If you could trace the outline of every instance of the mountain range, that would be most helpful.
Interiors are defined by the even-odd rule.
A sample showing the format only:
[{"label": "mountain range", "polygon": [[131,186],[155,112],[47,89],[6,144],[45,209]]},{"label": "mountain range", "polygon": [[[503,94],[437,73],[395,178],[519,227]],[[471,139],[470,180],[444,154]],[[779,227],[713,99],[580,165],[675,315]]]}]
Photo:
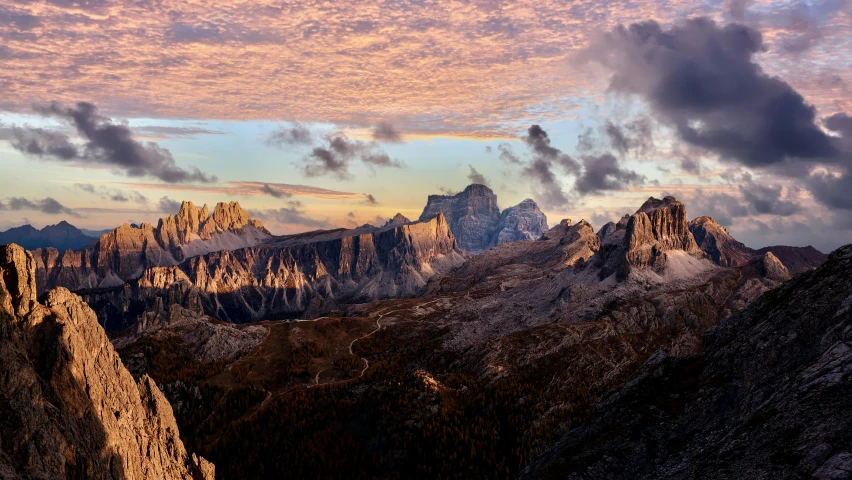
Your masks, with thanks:
[{"label": "mountain range", "polygon": [[[187,202],[157,225],[122,226],[80,250],[24,250],[13,245],[0,250],[0,369],[0,381],[25,380],[0,390],[0,410],[15,421],[0,424],[0,474],[14,478],[59,475],[105,478],[105,469],[119,469],[129,478],[212,478],[214,468],[220,478],[300,477],[405,478],[745,478],[840,478],[852,469],[850,416],[843,405],[852,388],[850,245],[825,256],[811,248],[775,246],[753,251],[708,216],[689,220],[687,206],[673,197],[649,198],[635,212],[595,230],[587,221],[564,219],[551,228],[532,199],[501,211],[490,188],[473,184],[457,195],[430,196],[420,218],[413,222],[398,214],[384,225],[273,236],[236,203],[216,205],[212,214]],[[74,455],[65,445],[84,445]]]},{"label": "mountain range", "polygon": [[29,250],[52,247],[61,250],[82,248],[96,240],[85,231],[77,228],[65,221],[62,221],[55,225],[49,225],[39,230],[29,225],[12,228],[0,233],[0,244],[6,244],[15,243]]}]

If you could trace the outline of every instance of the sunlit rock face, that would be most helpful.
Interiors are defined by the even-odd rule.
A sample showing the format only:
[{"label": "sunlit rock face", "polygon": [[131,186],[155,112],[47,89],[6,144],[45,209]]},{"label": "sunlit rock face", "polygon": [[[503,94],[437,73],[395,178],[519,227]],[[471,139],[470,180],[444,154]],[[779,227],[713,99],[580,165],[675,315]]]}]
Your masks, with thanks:
[{"label": "sunlit rock face", "polygon": [[744,265],[754,258],[762,257],[767,253],[772,253],[791,273],[796,274],[812,270],[822,264],[829,257],[811,246],[804,247],[786,246],[782,245],[770,246],[755,250],[746,246],[734,238],[725,227],[721,225],[712,218],[707,216],[701,216],[689,222],[689,228],[700,248],[718,265],[731,267]]},{"label": "sunlit rock face", "polygon": [[496,196],[492,190],[486,186],[478,184],[471,184],[463,191],[453,196],[441,195],[429,195],[427,203],[420,217],[421,222],[441,213],[444,215],[461,249],[469,253],[479,253],[489,248],[492,244],[492,240],[501,218]]},{"label": "sunlit rock face", "polygon": [[608,232],[602,240],[601,249],[595,259],[595,263],[600,269],[600,277],[605,278],[615,274],[618,280],[626,279],[632,271],[644,269],[648,267],[659,270],[664,268],[671,252],[681,252],[695,258],[702,258],[706,255],[698,246],[692,234],[689,230],[686,214],[686,207],[674,197],[666,197],[662,200],[651,197],[632,215],[628,219],[623,229],[617,228]]},{"label": "sunlit rock face", "polygon": [[546,216],[532,199],[525,199],[517,205],[508,208],[502,212],[495,234],[492,235],[493,243],[497,245],[504,243],[525,240],[538,240],[548,229],[547,219]]},{"label": "sunlit rock face", "polygon": [[236,202],[217,204],[211,215],[206,205],[200,208],[189,202],[184,202],[178,214],[161,219],[156,227],[144,223],[138,227],[125,224],[104,235],[96,242],[81,250],[60,252],[52,248],[33,250],[37,268],[36,279],[40,293],[60,285],[72,290],[102,288],[116,286],[139,276],[148,267],[176,265],[187,258],[215,251],[230,250],[257,245],[272,236],[259,221],[255,220]]},{"label": "sunlit rock face", "polygon": [[191,479],[213,480],[215,467],[204,459],[188,454],[180,438],[171,407],[152,379],[145,375],[136,381],[125,368],[93,312],[80,297],[61,287],[46,293],[40,304],[35,298],[35,262],[31,254],[16,245],[0,246],[0,419],[0,478]]},{"label": "sunlit rock face", "polygon": [[259,246],[230,251],[224,250],[190,258],[176,266],[153,267],[142,272],[139,278],[118,289],[87,294],[85,298],[95,309],[109,330],[119,330],[137,322],[147,309],[154,308],[158,298],[162,298],[174,283],[185,282],[193,286],[205,313],[228,322],[241,323],[264,319],[275,319],[321,315],[334,310],[342,302],[364,302],[391,297],[409,297],[420,293],[431,278],[445,273],[464,262],[465,257],[458,247],[443,213],[425,221],[371,229],[320,231],[274,238]]}]

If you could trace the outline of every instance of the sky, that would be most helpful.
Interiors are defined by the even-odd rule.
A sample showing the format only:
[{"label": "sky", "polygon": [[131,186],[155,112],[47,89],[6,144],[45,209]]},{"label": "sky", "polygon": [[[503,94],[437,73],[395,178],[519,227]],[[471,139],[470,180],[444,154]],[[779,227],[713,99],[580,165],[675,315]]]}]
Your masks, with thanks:
[{"label": "sky", "polygon": [[634,211],[650,196],[673,195],[685,203],[690,217],[710,214],[747,245],[812,245],[826,252],[852,241],[852,4],[848,0],[801,1],[597,1],[551,2],[483,0],[451,1],[222,1],[0,0],[0,230],[26,223],[39,227],[65,220],[83,229],[108,229],[123,223],[153,222],[176,211],[184,199],[198,204],[237,201],[277,234],[382,223],[398,212],[416,220],[430,194],[459,192],[470,183],[485,183],[496,192],[501,209],[534,198],[554,226],[562,218],[585,219],[597,227]]}]

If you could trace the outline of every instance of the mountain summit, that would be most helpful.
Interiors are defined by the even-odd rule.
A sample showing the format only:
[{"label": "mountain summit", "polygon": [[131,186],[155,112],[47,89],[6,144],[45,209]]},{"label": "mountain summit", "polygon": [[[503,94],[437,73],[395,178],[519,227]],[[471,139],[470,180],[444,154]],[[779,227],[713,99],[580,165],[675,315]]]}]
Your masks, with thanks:
[{"label": "mountain summit", "polygon": [[272,236],[259,221],[253,219],[237,202],[218,203],[210,215],[206,205],[198,209],[192,202],[183,202],[177,215],[172,215],[160,219],[156,227],[146,223],[138,227],[126,223],[81,250],[60,252],[55,248],[38,249],[33,252],[36,261],[39,292],[62,285],[72,290],[116,286],[140,275],[144,269],[154,266],[176,265],[187,258],[215,251],[230,250],[256,245]]},{"label": "mountain summit", "polygon": [[60,250],[82,248],[96,239],[87,235],[81,230],[65,221],[61,221],[57,224],[46,226],[40,230],[28,225],[12,228],[4,232],[0,232],[0,244],[17,244],[28,250],[51,247]]}]

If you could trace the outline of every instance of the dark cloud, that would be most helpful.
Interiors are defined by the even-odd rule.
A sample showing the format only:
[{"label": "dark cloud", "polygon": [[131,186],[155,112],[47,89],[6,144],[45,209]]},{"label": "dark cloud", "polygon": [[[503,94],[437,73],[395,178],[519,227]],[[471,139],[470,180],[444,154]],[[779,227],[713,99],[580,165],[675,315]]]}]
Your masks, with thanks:
[{"label": "dark cloud", "polygon": [[766,214],[780,216],[788,216],[799,212],[801,209],[799,205],[791,201],[782,198],[783,190],[781,186],[764,184],[753,181],[750,176],[746,175],[743,182],[739,187],[740,192],[750,211],[757,214]]},{"label": "dark cloud", "polygon": [[355,218],[356,215],[354,211],[350,211],[347,215],[347,217],[351,219],[351,218]]},{"label": "dark cloud", "polygon": [[172,199],[166,196],[165,196],[160,199],[158,203],[158,207],[160,212],[170,213],[175,213],[179,212],[181,206],[181,202]]},{"label": "dark cloud", "polygon": [[143,136],[169,138],[191,138],[200,135],[224,135],[226,132],[197,127],[163,126],[150,125],[146,126],[138,126],[133,128],[135,135]]},{"label": "dark cloud", "polygon": [[51,157],[66,161],[80,158],[80,152],[77,146],[72,143],[66,134],[59,131],[27,127],[28,128],[12,127],[11,146],[15,149],[28,155],[40,157]]},{"label": "dark cloud", "polygon": [[152,176],[169,183],[194,181],[205,182],[215,182],[216,177],[205,174],[195,167],[185,170],[178,166],[169,151],[152,142],[141,143],[133,138],[133,133],[127,125],[112,123],[111,119],[98,115],[97,109],[93,104],[84,102],[77,103],[75,107],[65,107],[55,102],[44,105],[35,105],[34,109],[38,114],[49,117],[56,117],[74,127],[86,142],[80,146],[71,143],[68,137],[64,134],[37,128],[15,128],[13,132],[15,137],[11,143],[14,148],[28,155],[49,159],[102,165],[120,169],[127,175],[133,177]]},{"label": "dark cloud", "polygon": [[37,211],[45,214],[56,215],[63,214],[75,217],[81,217],[78,213],[66,207],[53,198],[48,197],[41,200],[32,200],[21,197],[10,197],[5,203],[0,201],[0,210],[8,210],[15,211],[28,210]]},{"label": "dark cloud", "polygon": [[484,175],[483,175],[478,171],[471,165],[469,165],[469,169],[470,169],[469,173],[467,177],[470,183],[475,184],[488,185],[488,182]]},{"label": "dark cloud", "polygon": [[498,149],[500,153],[499,157],[501,161],[511,165],[519,165],[523,163],[519,157],[515,154],[510,145],[506,143],[498,144]]},{"label": "dark cloud", "polygon": [[653,147],[653,125],[651,120],[646,117],[641,117],[627,122],[624,126],[617,125],[610,120],[606,121],[603,129],[609,141],[610,146],[618,152],[622,156],[632,152],[642,155],[648,153]]},{"label": "dark cloud", "polygon": [[267,138],[265,143],[270,146],[280,147],[286,145],[309,145],[313,143],[314,139],[313,135],[309,129],[303,125],[295,123],[292,127],[280,128],[271,132]]},{"label": "dark cloud", "polygon": [[751,217],[755,215],[770,215],[778,217],[787,217],[801,212],[803,208],[786,194],[780,185],[770,185],[753,180],[750,175],[746,174],[741,177],[737,190],[739,194],[707,191],[699,188],[691,198],[688,203],[691,212],[712,217],[723,225],[731,225],[734,218]]},{"label": "dark cloud", "polygon": [[838,154],[830,140],[815,124],[815,112],[793,88],[778,78],[767,75],[752,57],[766,49],[760,32],[743,25],[733,24],[722,26],[707,18],[695,18],[664,31],[656,22],[651,21],[618,28],[600,37],[586,52],[589,58],[611,69],[610,89],[617,92],[636,94],[647,100],[658,118],[672,125],[682,140],[691,145],[714,152],[725,160],[736,160],[750,167],[761,167],[782,164],[790,159],[820,159]]},{"label": "dark cloud", "polygon": [[136,191],[127,191],[127,192],[116,189],[89,184],[75,183],[75,188],[91,194],[98,195],[100,198],[120,202],[132,202],[144,204],[148,202],[148,198]]},{"label": "dark cloud", "polygon": [[386,122],[381,122],[372,128],[372,139],[379,142],[396,143],[401,142],[402,140],[401,134],[396,130],[394,126]]},{"label": "dark cloud", "polygon": [[250,212],[252,216],[263,221],[273,221],[284,224],[300,225],[313,228],[327,228],[331,226],[328,220],[318,220],[310,218],[302,211],[295,207],[285,207],[277,209],[271,209],[259,211],[254,211]]},{"label": "dark cloud", "polygon": [[599,193],[605,191],[622,190],[629,185],[635,185],[644,183],[645,177],[633,171],[621,168],[617,159],[612,154],[605,154],[598,156],[583,156],[583,173],[576,178],[576,190],[582,194]]},{"label": "dark cloud", "polygon": [[[803,179],[803,183],[819,201],[830,207],[852,210],[852,196],[844,185],[852,184],[852,139],[843,113],[824,120],[825,126],[839,134],[833,137],[824,132],[817,123],[815,108],[787,83],[765,73],[755,60],[755,56],[767,49],[759,31],[740,24],[719,25],[707,18],[695,18],[664,30],[654,21],[619,27],[597,39],[585,53],[588,59],[611,69],[610,90],[637,95],[648,102],[657,120],[672,127],[680,141],[689,147],[714,153],[723,161]],[[772,196],[773,192],[761,191],[752,186],[757,195],[749,198],[751,204],[778,214],[789,209],[788,205],[761,202],[764,194]]]},{"label": "dark cloud", "polygon": [[440,186],[439,185],[436,189],[444,195],[449,196],[453,196],[459,193],[458,192],[458,191],[448,188]]},{"label": "dark cloud", "polygon": [[289,198],[293,196],[292,194],[286,191],[280,189],[274,186],[268,184],[264,184],[260,189],[262,193],[269,195],[275,198]]},{"label": "dark cloud", "polygon": [[493,152],[493,148],[489,145],[487,146],[485,146],[485,152],[489,154]]},{"label": "dark cloud", "polygon": [[375,197],[371,194],[364,194],[364,203],[369,204],[376,204],[378,203]]},{"label": "dark cloud", "polygon": [[316,147],[303,160],[302,171],[308,176],[313,177],[327,175],[331,175],[341,179],[348,179],[352,177],[349,168],[354,161],[359,160],[370,168],[383,167],[401,168],[403,166],[401,162],[393,160],[373,142],[366,142],[350,139],[344,135],[340,133],[324,136],[325,146]]}]

